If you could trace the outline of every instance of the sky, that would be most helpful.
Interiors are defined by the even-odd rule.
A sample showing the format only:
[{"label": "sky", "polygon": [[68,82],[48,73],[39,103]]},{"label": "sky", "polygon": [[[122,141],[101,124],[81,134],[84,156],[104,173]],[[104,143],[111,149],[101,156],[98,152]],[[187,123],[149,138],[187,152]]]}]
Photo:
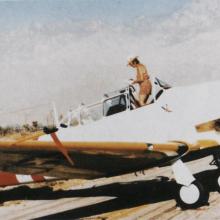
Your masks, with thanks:
[{"label": "sky", "polygon": [[45,112],[49,112],[51,100],[55,102],[60,113],[68,110],[69,106],[77,106],[80,102],[90,103],[100,99],[104,93],[118,89],[125,85],[129,78],[136,77],[133,69],[126,67],[127,57],[131,55],[138,55],[140,59],[148,68],[150,75],[154,75],[175,86],[181,86],[215,80],[219,80],[220,32],[220,0],[137,0],[133,1],[129,0],[23,0],[15,1],[0,1],[0,98],[1,102],[0,115],[0,124],[19,123],[36,118],[45,117]]},{"label": "sky", "polygon": [[109,1],[107,0],[26,0],[14,1],[11,0],[7,1],[1,1],[0,8],[1,13],[0,15],[2,26],[9,26],[14,27],[26,24],[30,22],[61,22],[67,20],[77,21],[96,20],[113,24],[125,23],[129,23],[138,18],[144,16],[151,18],[157,17],[166,16],[183,6],[189,0],[170,0],[172,1],[162,0],[114,0]]}]

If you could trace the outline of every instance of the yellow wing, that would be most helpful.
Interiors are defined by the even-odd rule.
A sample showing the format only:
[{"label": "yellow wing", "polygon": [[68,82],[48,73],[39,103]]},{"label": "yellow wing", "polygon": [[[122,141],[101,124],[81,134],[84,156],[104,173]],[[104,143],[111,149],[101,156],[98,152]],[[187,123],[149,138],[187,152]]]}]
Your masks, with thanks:
[{"label": "yellow wing", "polygon": [[65,178],[83,178],[88,179],[100,177],[113,176],[149,168],[153,166],[161,166],[164,164],[171,163],[177,159],[189,155],[193,152],[206,152],[206,154],[211,154],[211,149],[215,149],[220,144],[212,140],[198,140],[198,142],[194,144],[189,144],[182,141],[174,141],[166,143],[148,143],[126,142],[62,142],[57,141],[55,132],[49,135],[55,136],[54,141],[49,142],[32,140],[44,133],[39,132],[16,141],[4,141],[0,142],[0,170],[22,174],[34,174]]}]

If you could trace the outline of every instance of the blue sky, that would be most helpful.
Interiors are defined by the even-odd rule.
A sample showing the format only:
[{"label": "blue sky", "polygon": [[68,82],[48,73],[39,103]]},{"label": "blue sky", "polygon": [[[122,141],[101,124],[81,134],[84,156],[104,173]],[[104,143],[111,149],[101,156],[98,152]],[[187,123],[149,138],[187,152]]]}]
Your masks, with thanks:
[{"label": "blue sky", "polygon": [[78,21],[97,20],[111,24],[128,23],[139,17],[153,18],[166,16],[176,11],[191,0],[110,0],[112,1],[106,0],[23,0],[15,1],[9,0],[7,1],[0,1],[0,23],[1,27],[13,27],[17,25],[32,22],[38,22],[42,23],[64,21],[68,19],[72,21]]}]

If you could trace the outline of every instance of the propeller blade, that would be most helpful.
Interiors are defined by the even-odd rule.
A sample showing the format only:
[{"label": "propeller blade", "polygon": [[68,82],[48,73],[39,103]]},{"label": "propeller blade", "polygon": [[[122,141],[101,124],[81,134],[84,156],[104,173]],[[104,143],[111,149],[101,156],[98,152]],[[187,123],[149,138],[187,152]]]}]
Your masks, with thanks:
[{"label": "propeller blade", "polygon": [[70,157],[67,150],[62,144],[58,138],[55,132],[54,132],[50,134],[53,140],[57,147],[68,161],[73,167],[74,163]]}]

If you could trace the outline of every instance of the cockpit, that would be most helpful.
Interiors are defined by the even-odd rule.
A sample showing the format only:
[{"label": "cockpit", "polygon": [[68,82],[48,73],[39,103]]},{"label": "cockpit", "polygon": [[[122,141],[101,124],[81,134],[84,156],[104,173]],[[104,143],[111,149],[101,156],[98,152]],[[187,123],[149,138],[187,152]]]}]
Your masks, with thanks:
[{"label": "cockpit", "polygon": [[[99,120],[104,117],[108,117],[113,115],[119,113],[126,111],[132,111],[140,107],[138,103],[138,88],[133,85],[129,85],[129,86],[113,92],[105,94],[102,100],[99,102],[88,105],[81,105],[76,109],[72,111],[72,110],[67,113],[67,117],[63,119],[61,123],[63,127],[73,126],[86,124],[95,121]],[[147,100],[147,105],[152,104],[156,102],[160,97],[163,93],[163,92],[171,87],[170,85],[155,77],[152,84],[152,90],[150,95]]]},{"label": "cockpit", "polygon": [[[135,86],[131,85],[129,85],[129,86],[121,90],[119,90],[117,95],[112,96],[107,94],[106,96],[108,97],[107,99],[103,101],[103,116],[109,116],[118,113],[128,110],[133,110],[140,107],[138,103],[137,90],[138,90]],[[151,93],[147,101],[147,104],[152,104],[161,96],[164,91],[172,87],[158,78],[155,78],[152,89]]]}]

